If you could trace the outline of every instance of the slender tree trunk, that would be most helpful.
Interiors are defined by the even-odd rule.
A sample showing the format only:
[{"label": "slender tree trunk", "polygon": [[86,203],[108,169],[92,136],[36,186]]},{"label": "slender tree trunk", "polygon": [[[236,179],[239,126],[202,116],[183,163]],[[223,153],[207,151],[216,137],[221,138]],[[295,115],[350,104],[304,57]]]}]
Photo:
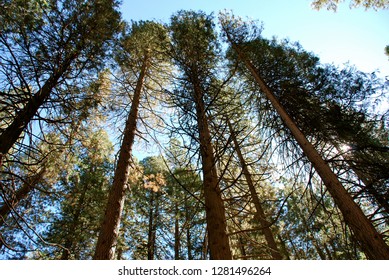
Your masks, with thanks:
[{"label": "slender tree trunk", "polygon": [[181,246],[180,233],[179,222],[178,213],[179,215],[178,204],[176,200],[175,203],[175,221],[174,240],[174,252],[175,260],[179,260],[180,258],[180,244]]},{"label": "slender tree trunk", "polygon": [[[3,204],[0,209],[0,227],[3,226],[7,218],[13,209],[19,204],[21,200],[27,198],[30,193],[34,188],[42,179],[44,175],[46,169],[42,168],[39,172],[26,182],[24,183],[22,187],[17,190],[12,196],[12,197],[7,200],[5,191],[0,181],[1,193],[2,191],[4,196],[3,199]],[[5,245],[6,245],[1,233],[0,234],[0,249]]]},{"label": "slender tree trunk", "polygon": [[[362,182],[364,185],[362,191],[366,193],[375,198],[375,199],[379,205],[380,208],[384,209],[385,212],[389,214],[389,203],[388,199],[387,199],[380,194],[378,192],[374,187],[373,185],[373,181],[371,177],[367,175],[356,167],[353,163],[349,163],[349,164],[354,172]],[[387,223],[389,223],[389,217],[386,218]],[[346,161],[350,160],[346,156]]]},{"label": "slender tree trunk", "polygon": [[356,204],[325,161],[321,157],[314,147],[306,138],[279,102],[271,90],[266,84],[253,64],[246,58],[237,45],[236,46],[231,39],[232,46],[253,76],[259,86],[280,116],[308,158],[323,181],[338,207],[342,213],[346,224],[350,227],[354,234],[356,239],[364,252],[369,259],[389,259],[389,247],[364,214],[359,206]]},{"label": "slender tree trunk", "polygon": [[3,225],[10,212],[19,204],[21,200],[25,199],[29,194],[42,179],[46,171],[46,168],[44,167],[36,174],[32,176],[29,180],[24,183],[22,187],[17,190],[12,196],[10,199],[3,199],[4,203],[0,209],[0,227]]},{"label": "slender tree trunk", "polygon": [[242,236],[239,235],[238,238],[238,246],[241,254],[241,258],[244,260],[248,259],[247,258],[247,254],[245,248],[245,244],[243,240]]},{"label": "slender tree trunk", "polygon": [[157,211],[153,208],[156,208],[155,203],[156,205],[155,200],[154,193],[152,190],[150,194],[149,206],[149,210],[148,235],[147,250],[147,254],[148,260],[152,260],[154,259],[155,245],[155,232],[154,228],[155,228],[154,211]]},{"label": "slender tree trunk", "polygon": [[69,67],[71,63],[79,54],[75,53],[67,59],[48,79],[40,90],[37,92],[31,98],[24,108],[18,112],[12,123],[6,128],[0,136],[0,161],[1,163],[2,156],[6,155],[12,147],[17,141],[29,123],[36,114],[41,106],[43,105],[50,95],[54,87],[57,86],[59,80]]},{"label": "slender tree trunk", "polygon": [[[73,215],[72,222],[68,230],[68,232],[64,246],[66,248],[62,250],[61,260],[69,260],[71,252],[73,251],[75,242],[76,234],[76,230],[80,225],[80,217],[85,203],[85,199],[86,193],[87,192],[89,188],[89,184],[85,184],[82,190],[82,192],[77,204],[75,211]],[[92,172],[92,168],[90,168],[89,170],[90,174]]]},{"label": "slender tree trunk", "polygon": [[95,251],[94,259],[102,259],[100,260],[114,259],[115,252],[115,248],[117,241],[120,223],[125,197],[132,159],[132,148],[134,141],[138,116],[138,111],[142,89],[148,66],[148,57],[145,56],[138,80],[136,86],[129,115],[127,119],[124,134],[123,141],[120,149],[118,161],[114,176],[113,184],[109,193],[107,205]]},{"label": "slender tree trunk", "polygon": [[192,217],[190,216],[189,211],[190,207],[188,202],[188,198],[186,195],[185,200],[185,224],[186,232],[187,252],[188,260],[192,260],[193,258],[192,249],[192,245],[191,238],[192,240],[191,233],[191,225],[192,225],[191,221]]},{"label": "slender tree trunk", "polygon": [[232,259],[229,243],[229,241],[226,230],[225,210],[219,185],[216,167],[216,161],[214,156],[214,152],[211,140],[211,135],[209,130],[208,121],[205,108],[203,91],[198,81],[194,77],[193,82],[196,106],[198,130],[199,131],[200,151],[202,162],[204,193],[206,212],[206,216],[208,232],[208,237],[211,259],[223,259],[227,260]]},{"label": "slender tree trunk", "polygon": [[258,197],[252,178],[251,173],[249,172],[247,164],[240,149],[240,146],[237,140],[235,132],[231,124],[230,120],[227,120],[228,125],[232,139],[234,144],[234,148],[238,156],[246,181],[248,185],[251,196],[256,209],[255,218],[260,224],[267,243],[269,248],[270,253],[273,259],[278,260],[283,259],[281,254],[278,248],[273,234],[270,228],[271,224],[267,221],[266,216]]},{"label": "slender tree trunk", "polygon": [[290,257],[288,249],[286,243],[283,238],[279,233],[278,236],[278,240],[279,240],[281,245],[281,249],[283,253],[283,255],[287,258],[285,259],[290,260]]},{"label": "slender tree trunk", "polygon": [[326,243],[324,243],[324,250],[326,251],[327,257],[329,260],[333,260],[331,251],[329,249]]}]

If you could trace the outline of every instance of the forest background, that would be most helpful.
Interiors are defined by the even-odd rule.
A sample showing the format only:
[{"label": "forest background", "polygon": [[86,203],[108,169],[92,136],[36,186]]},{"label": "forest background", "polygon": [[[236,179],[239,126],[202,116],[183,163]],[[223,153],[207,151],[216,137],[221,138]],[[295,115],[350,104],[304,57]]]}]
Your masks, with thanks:
[{"label": "forest background", "polygon": [[[233,1],[214,2],[190,1],[177,5],[175,1],[143,2],[134,6],[129,0],[120,5],[114,1],[43,0],[39,1],[2,1],[0,45],[1,73],[0,145],[1,149],[0,252],[3,259],[369,259],[388,259],[389,172],[388,115],[388,39],[385,32],[388,22],[387,1],[364,1],[368,9],[334,5],[339,11],[314,10],[310,1],[274,1],[270,3]],[[330,4],[338,1],[315,1]]]}]

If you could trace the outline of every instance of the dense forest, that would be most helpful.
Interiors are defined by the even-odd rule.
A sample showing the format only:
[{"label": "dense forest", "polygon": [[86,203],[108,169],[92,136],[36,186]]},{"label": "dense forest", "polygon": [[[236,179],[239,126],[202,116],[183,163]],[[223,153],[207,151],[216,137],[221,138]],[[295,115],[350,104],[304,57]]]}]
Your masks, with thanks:
[{"label": "dense forest", "polygon": [[[180,260],[227,259],[242,260],[271,259],[279,260],[314,259],[328,260],[351,259],[389,259],[389,110],[379,105],[388,98],[388,83],[375,73],[364,73],[349,64],[342,67],[321,63],[317,56],[291,40],[263,37],[261,23],[242,19],[226,11],[217,15],[196,11],[179,10],[165,23],[154,21],[123,21],[117,0],[3,0],[0,9],[0,228],[0,259],[93,259]],[[138,158],[133,155],[153,151],[154,156]],[[314,1],[319,7],[326,1]]]}]

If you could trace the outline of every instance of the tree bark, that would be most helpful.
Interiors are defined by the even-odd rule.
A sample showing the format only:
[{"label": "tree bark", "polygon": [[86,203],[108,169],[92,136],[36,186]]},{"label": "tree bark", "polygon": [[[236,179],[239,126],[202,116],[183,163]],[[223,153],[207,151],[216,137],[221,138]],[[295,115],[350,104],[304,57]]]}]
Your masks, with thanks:
[{"label": "tree bark", "polygon": [[186,236],[187,252],[188,260],[193,260],[192,248],[192,244],[191,239],[192,239],[191,234],[191,228],[192,222],[191,224],[192,217],[189,213],[190,205],[190,203],[188,203],[188,196],[185,196],[185,204],[184,202],[185,208],[185,224]]},{"label": "tree bark", "polygon": [[13,121],[4,131],[0,136],[0,158],[8,153],[9,151],[17,141],[29,123],[36,114],[41,106],[43,105],[50,95],[54,87],[57,86],[59,80],[62,76],[69,68],[73,60],[77,58],[78,54],[74,53],[50,76],[41,89],[37,92],[31,98],[24,108],[17,113]]},{"label": "tree bark", "polygon": [[181,242],[180,238],[181,234],[180,233],[179,220],[178,213],[179,215],[178,203],[179,202],[175,201],[175,220],[174,239],[174,252],[175,260],[179,260],[180,258],[180,250]]},{"label": "tree bark", "polygon": [[42,179],[46,171],[46,168],[42,168],[38,173],[34,175],[27,181],[13,194],[11,198],[6,201],[4,198],[4,203],[0,209],[0,227],[3,225],[10,212],[18,205],[20,201],[26,198],[29,194]]},{"label": "tree bark", "polygon": [[126,122],[122,144],[120,149],[118,161],[114,176],[113,184],[110,190],[105,213],[99,235],[94,256],[94,260],[110,260],[114,258],[122,212],[123,208],[132,159],[132,149],[136,132],[136,129],[140,99],[144,81],[148,67],[148,57],[145,56],[135,90],[129,115]]},{"label": "tree bark", "polygon": [[155,251],[156,231],[156,223],[155,218],[157,218],[158,206],[158,201],[156,201],[155,196],[154,191],[150,190],[149,213],[148,235],[147,250],[147,259],[149,260],[153,260],[154,258]]},{"label": "tree bark", "polygon": [[200,147],[200,152],[202,163],[203,179],[206,217],[208,232],[208,239],[210,251],[210,258],[217,260],[217,259],[226,260],[232,259],[232,255],[230,250],[229,241],[226,230],[225,210],[219,185],[215,159],[208,122],[205,109],[203,90],[202,89],[199,82],[194,76],[193,82],[199,135]]},{"label": "tree bark", "polygon": [[244,63],[267,98],[271,103],[286,125],[323,181],[334,200],[335,203],[342,213],[346,223],[353,232],[361,248],[369,259],[389,259],[389,247],[364,214],[361,209],[354,201],[327,164],[322,158],[311,143],[307,140],[305,136],[287,113],[273,93],[259,74],[258,70],[254,66],[244,55],[236,44],[229,38],[233,48],[237,53],[240,59]]},{"label": "tree bark", "polygon": [[245,160],[241,151],[240,146],[237,140],[235,132],[231,124],[230,120],[227,120],[228,125],[232,139],[234,144],[234,148],[238,156],[244,176],[248,185],[252,200],[256,209],[255,218],[260,224],[267,243],[269,248],[270,254],[274,260],[279,260],[283,259],[283,258],[278,248],[274,237],[272,232],[270,228],[271,224],[267,221],[266,216],[258,197],[252,178],[251,173],[249,172],[247,164]]}]

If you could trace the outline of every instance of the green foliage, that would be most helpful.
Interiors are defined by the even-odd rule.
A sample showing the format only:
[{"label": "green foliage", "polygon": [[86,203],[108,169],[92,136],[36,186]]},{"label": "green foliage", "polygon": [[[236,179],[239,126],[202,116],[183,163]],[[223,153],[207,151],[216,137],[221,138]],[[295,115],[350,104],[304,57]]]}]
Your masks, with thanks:
[{"label": "green foliage", "polygon": [[[288,132],[233,50],[229,47],[223,55],[213,16],[200,11],[179,11],[172,16],[168,25],[151,21],[121,23],[116,1],[51,0],[25,1],[1,1],[0,18],[3,24],[0,36],[0,132],[4,131],[51,76],[63,66],[67,67],[51,95],[37,114],[29,131],[21,136],[25,138],[2,165],[0,207],[26,184],[31,184],[31,192],[14,206],[13,211],[3,216],[0,236],[6,243],[0,245],[2,258],[58,259],[90,259],[94,251],[114,168],[112,140],[116,135],[112,128],[131,104],[131,99],[143,65],[146,70],[140,105],[140,120],[136,132],[139,138],[157,140],[156,133],[164,123],[166,131],[158,145],[165,150],[165,155],[145,158],[132,163],[117,248],[117,259],[208,259],[209,254],[205,208],[199,151],[199,127],[208,121],[221,192],[226,212],[229,238],[234,257],[238,259],[271,259],[261,225],[256,217],[257,211],[232,140],[227,121],[231,123],[255,186],[255,190],[271,226],[277,244],[288,259],[363,259],[351,232],[347,228],[332,200],[322,188],[320,181]],[[383,235],[388,225],[389,143],[387,114],[377,114],[378,100],[387,96],[387,85],[374,73],[362,73],[350,65],[342,68],[321,64],[317,56],[303,49],[300,44],[284,40],[263,38],[261,25],[255,22],[246,22],[227,13],[218,16],[224,37],[241,48],[301,130],[313,143]],[[112,67],[99,72],[108,54],[112,54]],[[382,4],[355,1],[355,5],[378,5]],[[109,134],[100,127],[110,126]],[[324,5],[324,1],[315,1],[316,5]],[[340,1],[325,1],[334,5]],[[173,139],[165,146],[166,138]]]},{"label": "green foliage", "polygon": [[105,131],[101,131],[89,132],[89,138],[85,139],[81,145],[77,148],[77,159],[67,170],[63,170],[60,175],[59,181],[56,185],[57,194],[62,194],[57,202],[59,208],[57,214],[50,218],[51,225],[46,234],[45,238],[48,242],[63,246],[51,248],[47,251],[40,252],[40,256],[44,258],[57,259],[91,259],[93,255],[97,235],[103,214],[103,210],[106,203],[108,189],[111,181],[112,159],[112,146]]},{"label": "green foliage", "polygon": [[[350,3],[350,8],[354,8],[362,6],[366,9],[367,9],[371,8],[376,10],[381,9],[388,9],[389,7],[389,3],[385,0],[351,0]],[[341,2],[344,2],[344,0],[316,0],[312,2],[313,9],[314,8],[318,10],[322,8],[326,8],[328,10],[336,11],[338,6]]]}]

